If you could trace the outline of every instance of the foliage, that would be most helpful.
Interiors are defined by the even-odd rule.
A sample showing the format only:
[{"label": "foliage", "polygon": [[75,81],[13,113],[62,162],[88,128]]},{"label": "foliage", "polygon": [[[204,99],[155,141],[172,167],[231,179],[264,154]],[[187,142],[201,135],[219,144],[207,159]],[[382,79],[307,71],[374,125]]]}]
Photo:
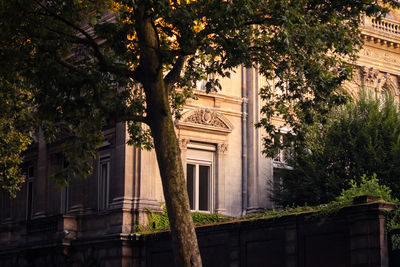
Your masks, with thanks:
[{"label": "foliage", "polygon": [[[145,233],[151,233],[164,230],[168,230],[170,226],[168,216],[167,210],[165,205],[162,205],[163,212],[154,212],[148,209],[147,210],[147,218],[148,220],[146,225],[138,225],[137,228],[138,232]],[[232,218],[224,216],[220,214],[216,213],[191,212],[192,217],[193,221],[196,226],[207,225],[216,223],[220,222],[224,222],[232,220]]]},{"label": "foliage", "polygon": [[347,190],[343,189],[341,195],[336,198],[336,201],[344,203],[351,203],[355,197],[364,195],[377,196],[383,200],[387,202],[398,203],[398,199],[392,197],[391,194],[392,192],[390,188],[384,185],[380,185],[375,173],[371,177],[367,178],[365,174],[361,176],[361,180],[358,185],[354,180],[350,180],[349,184],[350,188],[346,189]]},{"label": "foliage", "polygon": [[[66,159],[69,163],[69,176],[88,176],[92,167],[84,161],[96,156],[96,148],[102,141],[102,128],[119,121],[129,121],[130,143],[142,148],[152,148],[152,134],[145,124],[152,125],[148,101],[151,94],[147,85],[161,74],[162,82],[156,90],[168,90],[169,103],[178,119],[186,98],[194,97],[193,90],[197,80],[205,79],[210,73],[217,73],[221,77],[228,77],[235,68],[243,64],[247,67],[256,66],[261,73],[273,82],[261,90],[260,94],[267,104],[261,109],[265,116],[258,125],[265,127],[269,136],[265,141],[268,153],[273,153],[279,144],[272,141],[277,132],[272,124],[272,116],[282,116],[300,138],[299,121],[312,122],[317,114],[323,113],[332,106],[345,101],[338,85],[349,76],[350,68],[343,59],[350,61],[355,58],[362,41],[357,33],[361,14],[372,16],[382,16],[392,7],[400,5],[396,0],[383,0],[381,5],[372,0],[361,1],[256,0],[211,1],[207,0],[187,1],[164,0],[160,1],[141,0],[129,1],[107,0],[85,1],[61,1],[1,0],[0,5],[0,58],[3,63],[0,70],[1,79],[11,85],[0,89],[6,93],[15,86],[28,90],[31,101],[27,103],[36,128],[40,126],[48,143],[64,137]],[[21,181],[7,176],[1,180],[3,189],[12,192]],[[11,149],[12,143],[2,144],[4,149],[19,154],[25,150],[30,135],[26,135],[27,140],[19,143],[19,149]],[[220,88],[218,78],[208,80],[206,88],[210,91]],[[8,166],[16,166],[20,160],[17,155]],[[19,172],[7,171],[17,177]]]},{"label": "foliage", "polygon": [[279,218],[285,216],[302,214],[307,213],[317,212],[321,210],[321,207],[317,206],[311,206],[306,205],[302,206],[291,206],[293,207],[288,206],[282,209],[275,209],[267,210],[264,212],[252,213],[246,214],[245,219],[247,220],[266,219]]},{"label": "foliage", "polygon": [[354,187],[355,183],[363,183],[363,174],[370,176],[376,173],[382,184],[392,189],[394,197],[399,198],[400,194],[400,116],[398,105],[390,95],[383,100],[363,92],[357,100],[333,111],[328,116],[324,117],[325,121],[311,125],[305,129],[305,143],[300,144],[294,143],[289,164],[295,169],[285,173],[281,179],[281,183],[276,185],[273,194],[273,199],[282,205],[289,205],[293,203],[300,205],[307,203],[313,205],[324,203],[334,200],[344,188]]},{"label": "foliage", "polygon": [[[50,1],[32,0],[0,0],[0,79],[12,85],[0,89],[6,92],[17,85],[31,93],[30,113],[36,128],[40,128],[47,142],[63,142],[67,170],[55,176],[63,182],[68,177],[88,176],[91,171],[90,159],[97,157],[97,148],[103,140],[102,130],[119,122],[127,122],[129,143],[141,148],[155,148],[167,207],[174,239],[173,246],[176,266],[201,265],[194,227],[189,215],[189,202],[184,183],[183,170],[173,122],[173,114],[178,118],[187,97],[194,97],[193,90],[197,81],[215,73],[220,77],[227,77],[240,66],[255,67],[272,83],[261,90],[260,94],[266,104],[261,110],[265,116],[260,123],[270,135],[264,142],[270,148],[276,132],[272,123],[272,116],[281,116],[300,138],[300,120],[309,123],[318,115],[345,100],[338,87],[349,75],[351,67],[344,62],[354,60],[362,42],[358,28],[362,14],[378,17],[387,13],[389,9],[400,5],[396,0],[331,1],[321,0],[231,0],[227,1],[211,0],[184,1],[172,0],[113,0],[73,1],[55,0]],[[210,79],[206,86],[208,91],[220,88],[218,79]],[[14,158],[8,167],[17,165],[19,158]],[[27,148],[21,145],[20,152]],[[2,186],[8,191],[12,188]],[[8,150],[8,144],[2,144]]]},{"label": "foliage", "polygon": [[[367,177],[365,174],[360,177],[361,182],[359,184],[352,179],[349,183],[350,188],[342,190],[341,194],[328,203],[314,206],[308,206],[307,204],[303,206],[288,206],[282,209],[274,210],[276,209],[269,210],[265,212],[245,215],[247,219],[258,219],[277,218],[288,215],[293,215],[297,214],[310,213],[310,217],[320,217],[321,219],[334,213],[345,207],[353,205],[354,198],[360,196],[374,196],[378,197],[382,200],[388,202],[398,204],[399,200],[396,198],[392,197],[392,192],[390,188],[384,185],[381,185],[375,173],[371,177]],[[388,213],[388,218],[393,218],[388,221],[390,227],[399,222],[399,215],[395,215],[396,213],[400,214],[400,210],[394,210],[396,211]]]},{"label": "foliage", "polygon": [[32,97],[29,91],[19,87],[17,84],[13,84],[0,78],[0,88],[3,88],[0,92],[0,108],[1,112],[0,121],[0,188],[4,191],[9,192],[11,196],[15,196],[19,188],[19,184],[24,181],[24,175],[21,171],[20,166],[23,161],[23,156],[22,152],[26,150],[32,141],[33,133],[32,123],[30,113],[31,110],[30,105]]}]

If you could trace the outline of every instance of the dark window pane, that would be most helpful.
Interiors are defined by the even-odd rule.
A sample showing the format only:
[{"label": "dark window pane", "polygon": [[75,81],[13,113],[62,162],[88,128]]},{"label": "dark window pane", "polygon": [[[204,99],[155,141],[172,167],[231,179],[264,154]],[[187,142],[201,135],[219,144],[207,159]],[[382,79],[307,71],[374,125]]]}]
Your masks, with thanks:
[{"label": "dark window pane", "polygon": [[195,165],[191,164],[187,164],[187,188],[189,199],[190,205],[190,209],[194,210],[194,205],[193,201],[194,197],[194,181],[195,173],[194,175],[195,169]]},{"label": "dark window pane", "polygon": [[199,169],[199,210],[208,211],[209,209],[209,179],[210,167],[208,166],[201,166],[200,164]]},{"label": "dark window pane", "polygon": [[100,172],[99,191],[99,209],[102,210],[107,208],[108,202],[107,196],[108,190],[108,182],[109,176],[108,178],[109,172],[109,162],[107,161],[100,163]]},{"label": "dark window pane", "polygon": [[34,170],[33,166],[30,166],[28,170],[28,177],[30,178],[34,177]]}]

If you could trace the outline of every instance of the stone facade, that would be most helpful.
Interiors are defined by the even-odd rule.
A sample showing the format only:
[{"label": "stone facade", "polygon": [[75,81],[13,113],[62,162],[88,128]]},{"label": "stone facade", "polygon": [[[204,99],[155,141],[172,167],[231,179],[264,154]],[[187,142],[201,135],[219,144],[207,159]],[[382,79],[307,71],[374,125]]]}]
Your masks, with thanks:
[{"label": "stone facade", "polygon": [[[64,164],[59,145],[45,144],[39,132],[38,140],[33,148],[26,156],[25,168],[27,179],[16,199],[10,200],[4,195],[0,195],[0,254],[18,250],[24,251],[28,248],[44,248],[65,249],[58,244],[67,244],[72,240],[82,242],[82,249],[102,240],[119,243],[117,251],[107,253],[122,255],[126,252],[123,237],[133,232],[136,224],[147,218],[143,215],[146,209],[159,210],[163,197],[161,182],[154,151],[142,151],[127,145],[127,131],[125,123],[120,123],[105,131],[106,140],[99,150],[99,158],[93,161],[94,173],[87,179],[71,179],[70,186],[59,191],[50,177],[51,173],[62,168]],[[285,168],[284,156],[273,159],[262,156],[262,130],[253,127],[260,118],[259,111],[262,104],[256,92],[266,83],[265,79],[257,74],[257,70],[241,67],[232,72],[230,78],[221,79],[222,91],[207,94],[200,83],[195,93],[198,100],[188,99],[182,118],[176,122],[176,133],[181,148],[184,167],[187,176],[192,209],[208,212],[217,212],[227,215],[238,217],[245,213],[274,207],[268,198],[270,182]],[[380,92],[388,90],[398,97],[400,77],[400,17],[396,12],[381,21],[364,18],[362,32],[365,45],[360,54],[353,80],[343,86],[355,96],[361,85]],[[18,266],[14,259],[4,266]],[[84,257],[95,257],[89,253]]]}]

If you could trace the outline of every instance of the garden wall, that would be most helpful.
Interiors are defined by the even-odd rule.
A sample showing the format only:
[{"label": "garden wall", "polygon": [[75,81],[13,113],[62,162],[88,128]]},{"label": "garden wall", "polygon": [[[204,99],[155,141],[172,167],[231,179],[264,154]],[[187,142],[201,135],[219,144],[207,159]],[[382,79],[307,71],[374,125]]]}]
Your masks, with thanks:
[{"label": "garden wall", "polygon": [[[385,232],[385,210],[394,208],[391,204],[380,202],[371,202],[354,205],[329,216],[312,217],[308,214],[291,215],[273,219],[262,219],[250,221],[241,221],[197,228],[198,237],[204,266],[223,267],[223,266],[308,267],[380,266],[389,267],[388,244]],[[34,232],[37,238],[28,238],[29,242],[24,241],[31,229],[21,236],[21,242],[16,246],[0,246],[0,266],[117,266],[142,267],[174,266],[172,255],[169,232],[148,235],[128,234],[114,234],[86,237],[79,233],[79,228],[82,218],[69,215],[51,219],[55,227],[50,227],[49,223],[41,222],[35,226]],[[47,232],[39,233],[40,225],[45,225]]]},{"label": "garden wall", "polygon": [[[219,225],[211,227],[201,227],[197,230],[204,266],[226,266],[305,267],[384,266],[389,266],[388,251],[388,245],[385,233],[385,219],[382,211],[393,207],[383,203],[367,203],[353,206],[342,210],[336,214],[328,217],[313,218],[308,215],[287,216],[275,219],[239,222]],[[140,237],[141,246],[143,250],[141,255],[137,258],[138,266],[174,266],[170,248],[169,237],[166,232],[158,235]]]}]

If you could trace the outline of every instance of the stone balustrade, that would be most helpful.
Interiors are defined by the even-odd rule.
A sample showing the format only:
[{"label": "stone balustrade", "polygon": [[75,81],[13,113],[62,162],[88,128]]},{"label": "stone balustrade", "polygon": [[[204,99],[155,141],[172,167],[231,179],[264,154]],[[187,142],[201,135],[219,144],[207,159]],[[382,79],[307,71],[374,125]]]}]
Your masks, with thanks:
[{"label": "stone balustrade", "polygon": [[380,20],[374,19],[376,18],[363,17],[361,21],[361,26],[360,24],[362,38],[368,41],[372,41],[376,43],[380,43],[387,46],[396,48],[400,47],[400,23],[396,21],[391,21],[393,20],[383,18]]}]

